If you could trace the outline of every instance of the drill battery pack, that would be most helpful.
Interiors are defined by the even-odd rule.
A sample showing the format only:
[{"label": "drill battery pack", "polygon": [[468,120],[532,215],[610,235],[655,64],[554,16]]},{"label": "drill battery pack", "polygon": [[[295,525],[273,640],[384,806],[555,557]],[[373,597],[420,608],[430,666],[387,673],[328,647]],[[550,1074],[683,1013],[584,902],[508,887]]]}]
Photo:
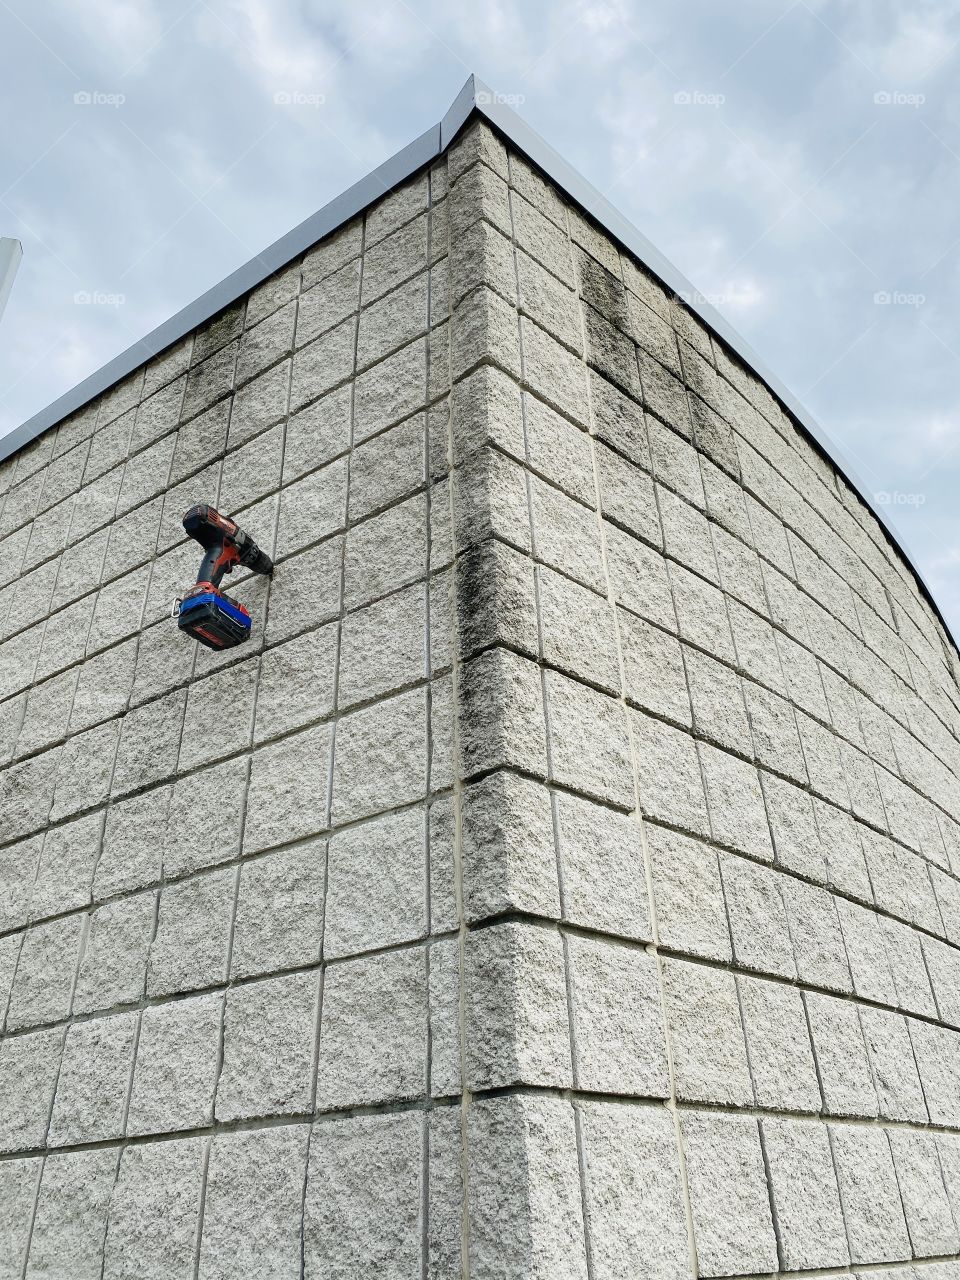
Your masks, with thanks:
[{"label": "drill battery pack", "polygon": [[246,609],[209,584],[203,584],[201,589],[190,593],[178,605],[178,627],[207,647],[218,650],[229,648],[241,643],[249,637],[251,630],[251,618]]}]

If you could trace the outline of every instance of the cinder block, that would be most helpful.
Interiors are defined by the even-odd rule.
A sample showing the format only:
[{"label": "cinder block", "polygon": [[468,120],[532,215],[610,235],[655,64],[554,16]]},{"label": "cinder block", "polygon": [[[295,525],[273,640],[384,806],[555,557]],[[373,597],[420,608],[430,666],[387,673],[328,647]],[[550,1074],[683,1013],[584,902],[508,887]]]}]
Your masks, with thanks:
[{"label": "cinder block", "polygon": [[137,1002],[144,996],[147,960],[156,920],[156,893],[147,892],[109,902],[91,913],[74,995],[73,1009],[76,1014]]},{"label": "cinder block", "polygon": [[470,933],[465,946],[465,1023],[468,1087],[474,1090],[520,1084],[541,1084],[570,1087],[571,1065],[565,965],[560,934],[546,928],[509,922]]},{"label": "cinder block", "polygon": [[632,713],[631,728],[638,775],[640,808],[645,817],[680,827],[696,835],[710,835],[709,820],[696,742],[688,734],[640,713]]},{"label": "cinder block", "polygon": [[347,956],[375,948],[415,941],[427,932],[426,908],[427,894],[427,812],[419,807],[385,815],[333,835],[328,847],[324,953],[327,958]]},{"label": "cinder block", "polygon": [[881,1127],[830,1125],[830,1135],[850,1249],[852,1263],[907,1261],[913,1256],[898,1185],[886,1132]]},{"label": "cinder block", "polygon": [[880,1116],[887,1119],[908,1120],[923,1124],[928,1123],[928,1112],[906,1021],[901,1015],[863,1006],[860,1010],[861,1023],[875,1080]]},{"label": "cinder block", "polygon": [[960,1239],[949,1201],[935,1135],[891,1127],[887,1131],[914,1257],[919,1258],[957,1254]]},{"label": "cinder block", "polygon": [[103,1280],[118,1280],[132,1273],[150,1280],[166,1280],[189,1275],[193,1269],[196,1241],[200,1223],[201,1197],[207,1142],[197,1137],[130,1146],[123,1151],[116,1183],[111,1195],[104,1256]]},{"label": "cinder block", "polygon": [[561,911],[550,795],[544,786],[510,773],[498,772],[463,790],[462,802],[462,863],[464,914],[472,922],[513,910],[557,918]]},{"label": "cinder block", "polygon": [[220,1050],[222,995],[210,994],[145,1009],[141,1016],[141,1025],[128,1119],[128,1134],[159,1133],[211,1124]]},{"label": "cinder block", "polygon": [[85,925],[83,916],[74,915],[29,927],[24,937],[7,1013],[7,1030],[19,1029],[66,1017],[70,1010],[74,984]]},{"label": "cinder block", "polygon": [[237,868],[226,868],[179,882],[164,885],[160,893],[156,933],[150,949],[147,977],[147,995],[158,996],[199,989],[226,981],[228,952],[236,892]]},{"label": "cinder block", "polygon": [[0,1168],[0,1239],[4,1240],[6,1275],[3,1280],[12,1280],[22,1274],[28,1242],[30,1225],[43,1161],[35,1159],[6,1160]]},{"label": "cinder block", "polygon": [[260,982],[247,983],[231,988],[226,994],[223,1033],[223,1062],[217,1086],[216,1115],[218,1120],[234,1120],[255,1117],[307,1113],[311,1108],[316,1023],[319,1003],[319,976],[315,973],[297,973]]},{"label": "cinder block", "polygon": [[820,1112],[822,1101],[802,997],[800,991],[784,984],[738,976],[737,983],[740,995],[751,1072],[757,1104],[765,1109]]},{"label": "cinder block", "polygon": [[31,1233],[26,1274],[39,1276],[66,1274],[77,1280],[100,1280],[103,1260],[103,1244],[110,1198],[119,1157],[115,1148],[54,1154],[45,1161],[38,1194],[34,1221]]},{"label": "cinder block", "polygon": [[67,1031],[48,1138],[50,1145],[57,1146],[99,1141],[120,1137],[123,1133],[126,1104],[132,1070],[138,1015],[133,1012],[74,1024]]},{"label": "cinder block", "polygon": [[64,1036],[63,1029],[57,1028],[4,1039],[0,1046],[0,1150],[14,1152],[44,1146],[49,1116],[60,1067]]},{"label": "cinder block", "polygon": [[396,1280],[419,1272],[421,1251],[421,1175],[424,1120],[419,1113],[411,1112],[392,1115],[364,1116],[318,1122],[310,1146],[303,1228],[304,1276],[309,1278],[377,1274]]},{"label": "cinder block", "polygon": [[399,1101],[418,1097],[425,1091],[428,1005],[424,949],[417,947],[338,963],[327,969],[324,982],[317,1082],[317,1105],[320,1110],[338,1110],[353,1106]]},{"label": "cinder block", "polygon": [[556,798],[558,844],[563,878],[564,918],[581,927],[644,941],[651,941],[650,908],[646,884],[642,832],[638,821],[605,806],[559,793]]},{"label": "cinder block", "polygon": [[771,1192],[782,1254],[782,1266],[791,1270],[846,1266],[850,1260],[843,1214],[827,1126],[818,1120],[796,1120],[765,1117],[761,1121],[761,1132],[769,1174]]},{"label": "cinder block", "polygon": [[507,1096],[476,1101],[469,1112],[469,1257],[471,1274],[480,1280],[527,1275],[548,1276],[564,1280],[587,1280],[587,1269],[574,1111],[564,1100],[548,1097]]},{"label": "cinder block", "polygon": [[330,727],[322,724],[256,750],[252,759],[243,843],[244,851],[250,852],[314,834],[326,826],[328,818],[327,795],[330,741]]},{"label": "cinder block", "polygon": [[658,941],[662,947],[713,960],[728,961],[732,959],[730,932],[717,852],[712,847],[669,830],[647,825],[646,840],[650,855],[651,873],[656,910]]},{"label": "cinder block", "polygon": [[567,939],[574,1041],[575,1083],[578,1088],[597,1093],[667,1097],[669,1089],[657,960],[641,949],[616,943],[573,936]]},{"label": "cinder block", "polygon": [[774,1271],[778,1268],[778,1256],[757,1122],[755,1118],[703,1113],[683,1113],[681,1124],[699,1275],[716,1276]]},{"label": "cinder block", "polygon": [[855,1003],[812,992],[804,992],[804,1000],[823,1098],[824,1110],[829,1115],[875,1117],[878,1113],[878,1104],[870,1065],[861,1027],[858,1008]]},{"label": "cinder block", "polygon": [[551,779],[577,791],[628,810],[635,808],[635,790],[628,729],[628,713],[621,703],[556,672],[548,671],[546,677],[547,706],[550,734]]},{"label": "cinder block", "polygon": [[460,669],[459,684],[458,730],[461,765],[465,777],[499,767],[513,767],[545,778],[547,770],[545,725],[540,671],[535,664],[502,649],[489,650]]},{"label": "cinder block", "polygon": [[597,1280],[613,1280],[641,1268],[681,1277],[690,1277],[689,1249],[680,1178],[678,1142],[673,1120],[666,1110],[602,1102],[579,1104],[585,1169],[585,1206],[590,1229],[593,1273]]},{"label": "cinder block", "polygon": [[746,1106],[753,1105],[754,1100],[735,979],[732,974],[719,969],[667,958],[662,964],[667,1030],[672,1050],[677,1096],[683,1100]]},{"label": "cinder block", "polygon": [[211,1143],[205,1195],[198,1276],[205,1280],[234,1280],[258,1272],[265,1277],[294,1274],[300,1269],[302,1208],[309,1131],[306,1125],[292,1125],[281,1128],[219,1134]]}]

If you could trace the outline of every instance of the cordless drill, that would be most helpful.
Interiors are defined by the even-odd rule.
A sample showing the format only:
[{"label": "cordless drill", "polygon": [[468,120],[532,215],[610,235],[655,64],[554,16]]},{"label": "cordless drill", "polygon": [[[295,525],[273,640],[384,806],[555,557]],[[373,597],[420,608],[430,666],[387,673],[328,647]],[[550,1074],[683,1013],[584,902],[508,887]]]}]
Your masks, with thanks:
[{"label": "cordless drill", "polygon": [[230,599],[219,589],[224,573],[232,572],[237,564],[256,573],[273,574],[273,561],[237,524],[206,503],[190,507],[183,518],[184,530],[206,550],[194,586],[178,604],[177,612],[179,629],[193,636],[207,647],[219,650],[232,647],[246,640],[251,632],[251,619],[247,610]]}]

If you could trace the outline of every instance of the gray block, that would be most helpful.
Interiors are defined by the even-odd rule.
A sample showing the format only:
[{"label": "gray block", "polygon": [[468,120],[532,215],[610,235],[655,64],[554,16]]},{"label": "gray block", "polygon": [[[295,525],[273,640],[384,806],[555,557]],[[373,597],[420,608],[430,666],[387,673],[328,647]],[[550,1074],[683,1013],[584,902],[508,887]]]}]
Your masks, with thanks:
[{"label": "gray block", "polygon": [[253,755],[243,845],[245,853],[314,834],[325,827],[327,820],[327,786],[330,731],[328,725],[320,725],[258,749]]},{"label": "gray block", "polygon": [[222,995],[210,994],[145,1009],[142,1015],[137,1057],[129,1109],[128,1130],[130,1134],[159,1133],[202,1126],[211,1123],[220,1049]]},{"label": "gray block", "polygon": [[319,997],[319,976],[315,973],[299,973],[231,988],[226,994],[223,1034],[223,1061],[217,1085],[216,1114],[217,1120],[234,1120],[254,1117],[304,1113],[310,1110]]},{"label": "gray block", "polygon": [[666,1097],[669,1093],[666,1052],[657,960],[641,949],[604,941],[573,936],[566,939],[570,980],[576,1088],[591,1092],[624,1095]]},{"label": "gray block", "polygon": [[908,1260],[913,1256],[887,1136],[882,1128],[830,1125],[830,1134],[852,1262],[891,1262]]},{"label": "gray block", "polygon": [[782,874],[773,869],[730,855],[721,855],[720,863],[735,958],[740,967],[793,980],[797,972],[789,929],[781,891]]},{"label": "gray block", "polygon": [[875,1080],[880,1116],[887,1119],[908,1120],[923,1124],[928,1122],[927,1107],[906,1021],[901,1015],[863,1006],[860,1010],[861,1023]]},{"label": "gray block", "polygon": [[427,744],[425,691],[412,690],[344,716],[337,724],[333,776],[332,822],[336,825],[423,798],[426,788]]},{"label": "gray block", "polygon": [[42,1166],[41,1159],[6,1160],[0,1168],[0,1277],[4,1280],[20,1280],[25,1259],[32,1213]]},{"label": "gray block", "polygon": [[119,1156],[115,1149],[54,1154],[45,1161],[38,1196],[25,1275],[30,1278],[68,1274],[72,1280],[101,1280],[103,1242],[109,1203]]},{"label": "gray block", "polygon": [[590,1231],[593,1276],[598,1280],[612,1280],[639,1271],[658,1280],[691,1276],[690,1256],[680,1177],[678,1141],[672,1116],[663,1108],[631,1107],[618,1103],[593,1102],[580,1105],[585,1181],[585,1202]]},{"label": "gray block", "polygon": [[134,1273],[146,1280],[190,1280],[194,1273],[195,1244],[200,1224],[201,1202],[207,1143],[199,1137],[128,1146],[122,1154],[116,1185],[111,1196],[104,1255],[103,1280],[119,1280]]},{"label": "gray block", "polygon": [[303,1242],[305,1280],[357,1280],[375,1273],[387,1280],[409,1280],[420,1273],[422,1235],[420,1219],[423,1133],[424,1119],[417,1111],[391,1115],[354,1117],[317,1123],[311,1142],[304,1211]]},{"label": "gray block", "polygon": [[677,1096],[683,1100],[751,1106],[754,1100],[734,975],[723,971],[668,958],[663,964],[665,1010],[674,1066]]},{"label": "gray block", "polygon": [[25,934],[7,1013],[7,1030],[32,1026],[65,1017],[69,1013],[85,923],[83,916],[74,915],[31,927]]},{"label": "gray block", "polygon": [[792,1270],[846,1266],[850,1257],[827,1126],[816,1120],[805,1121],[764,1117],[760,1123],[782,1256],[782,1266]]},{"label": "gray block", "polygon": [[117,1138],[123,1135],[126,1106],[132,1070],[138,1019],[136,1012],[74,1024],[68,1028],[48,1138],[50,1145],[59,1146]]},{"label": "gray block", "polygon": [[198,1276],[204,1280],[238,1280],[254,1273],[263,1280],[280,1280],[300,1271],[302,1206],[309,1130],[304,1124],[280,1128],[218,1135],[211,1144],[206,1186]]},{"label": "gray block", "polygon": [[666,829],[647,825],[646,840],[650,855],[651,874],[656,911],[658,941],[662,947],[711,960],[728,961],[732,959],[730,931],[717,851],[707,845]]},{"label": "gray block", "polygon": [[152,891],[116,900],[91,913],[88,935],[81,960],[74,999],[74,1011],[80,1013],[134,1002],[143,997],[145,987],[147,958],[156,919],[156,896]]},{"label": "gray block", "polygon": [[425,1092],[428,1002],[424,949],[417,947],[339,963],[328,968],[325,975],[322,1006],[317,1083],[317,1107],[322,1110],[337,1110],[352,1106],[392,1102],[416,1097]]},{"label": "gray block", "polygon": [[424,584],[417,584],[348,615],[342,626],[339,678],[339,703],[342,708],[396,691],[423,679],[426,674],[426,593]]},{"label": "gray block", "polygon": [[914,1256],[920,1258],[956,1254],[960,1248],[960,1239],[949,1201],[935,1135],[891,1127],[887,1132]]},{"label": "gray block", "polygon": [[462,858],[464,911],[471,923],[512,909],[556,918],[561,913],[550,793],[542,785],[502,771],[464,789],[462,800]]},{"label": "gray block", "polygon": [[737,981],[741,1002],[751,1072],[757,1104],[764,1109],[820,1112],[821,1096],[803,1001],[800,991],[783,984],[738,976]]},{"label": "gray block", "polygon": [[284,850],[245,862],[241,868],[231,958],[232,976],[243,976],[318,963],[322,944],[326,847],[323,841],[309,841],[292,849]]},{"label": "gray block", "polygon": [[7,1152],[43,1147],[60,1067],[64,1036],[63,1030],[58,1028],[4,1039],[0,1046],[0,1149]]},{"label": "gray block", "polygon": [[[244,755],[181,778],[174,784],[170,798],[163,849],[163,869],[165,876],[177,876],[231,860],[240,853],[241,825],[244,811],[250,763]],[[216,807],[210,806],[208,800],[211,795],[217,795]]]},{"label": "gray block", "polygon": [[603,806],[573,796],[557,795],[556,802],[558,839],[563,879],[564,917],[572,923],[625,937],[647,941],[652,938],[641,829],[637,820]]},{"label": "gray block", "polygon": [[822,1093],[825,1112],[829,1115],[873,1117],[879,1113],[872,1073],[862,1032],[858,1008],[855,1003],[812,992],[804,992],[804,999]]},{"label": "gray block", "polygon": [[699,1275],[720,1276],[778,1270],[778,1256],[757,1121],[751,1117],[701,1113],[683,1113],[681,1124]]},{"label": "gray block", "polygon": [[549,929],[509,922],[473,932],[467,938],[464,961],[466,1054],[469,1088],[478,1089],[517,1084],[543,1084],[569,1088],[571,1081],[570,1036],[568,1020],[564,956],[560,936]]},{"label": "gray block", "polygon": [[461,765],[465,776],[503,766],[512,767],[543,777],[547,770],[543,696],[540,673],[536,665],[502,649],[495,649],[481,655],[461,669],[459,680],[458,729]]},{"label": "gray block", "polygon": [[546,677],[546,692],[550,734],[551,777],[562,785],[625,809],[635,808],[635,789],[626,709],[617,701],[550,670]]},{"label": "gray block", "polygon": [[195,990],[224,982],[227,976],[227,960],[236,891],[237,870],[232,867],[179,882],[165,885],[160,894],[156,935],[150,948],[147,978],[147,994],[153,996]]},{"label": "gray block", "polygon": [[543,1280],[587,1280],[587,1268],[574,1110],[564,1101],[548,1097],[509,1096],[475,1102],[469,1112],[469,1258],[471,1274],[479,1280],[528,1276]]}]

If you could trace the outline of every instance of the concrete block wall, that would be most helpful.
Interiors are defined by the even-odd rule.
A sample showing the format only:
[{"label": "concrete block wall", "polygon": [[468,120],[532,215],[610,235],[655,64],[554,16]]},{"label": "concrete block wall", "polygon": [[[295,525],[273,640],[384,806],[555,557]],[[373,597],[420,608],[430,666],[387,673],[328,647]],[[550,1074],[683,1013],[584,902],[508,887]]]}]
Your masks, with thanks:
[{"label": "concrete block wall", "polygon": [[[765,390],[683,307],[484,126],[472,125],[442,159],[206,326],[0,467],[0,1277],[268,1277],[606,1280],[890,1269],[936,1280],[960,1275],[960,823],[957,656],[910,574],[869,513]],[[253,642],[224,656],[193,647],[165,615],[199,564],[178,520],[199,499],[233,513],[278,559],[274,580],[248,579],[235,591],[256,619]]]}]

